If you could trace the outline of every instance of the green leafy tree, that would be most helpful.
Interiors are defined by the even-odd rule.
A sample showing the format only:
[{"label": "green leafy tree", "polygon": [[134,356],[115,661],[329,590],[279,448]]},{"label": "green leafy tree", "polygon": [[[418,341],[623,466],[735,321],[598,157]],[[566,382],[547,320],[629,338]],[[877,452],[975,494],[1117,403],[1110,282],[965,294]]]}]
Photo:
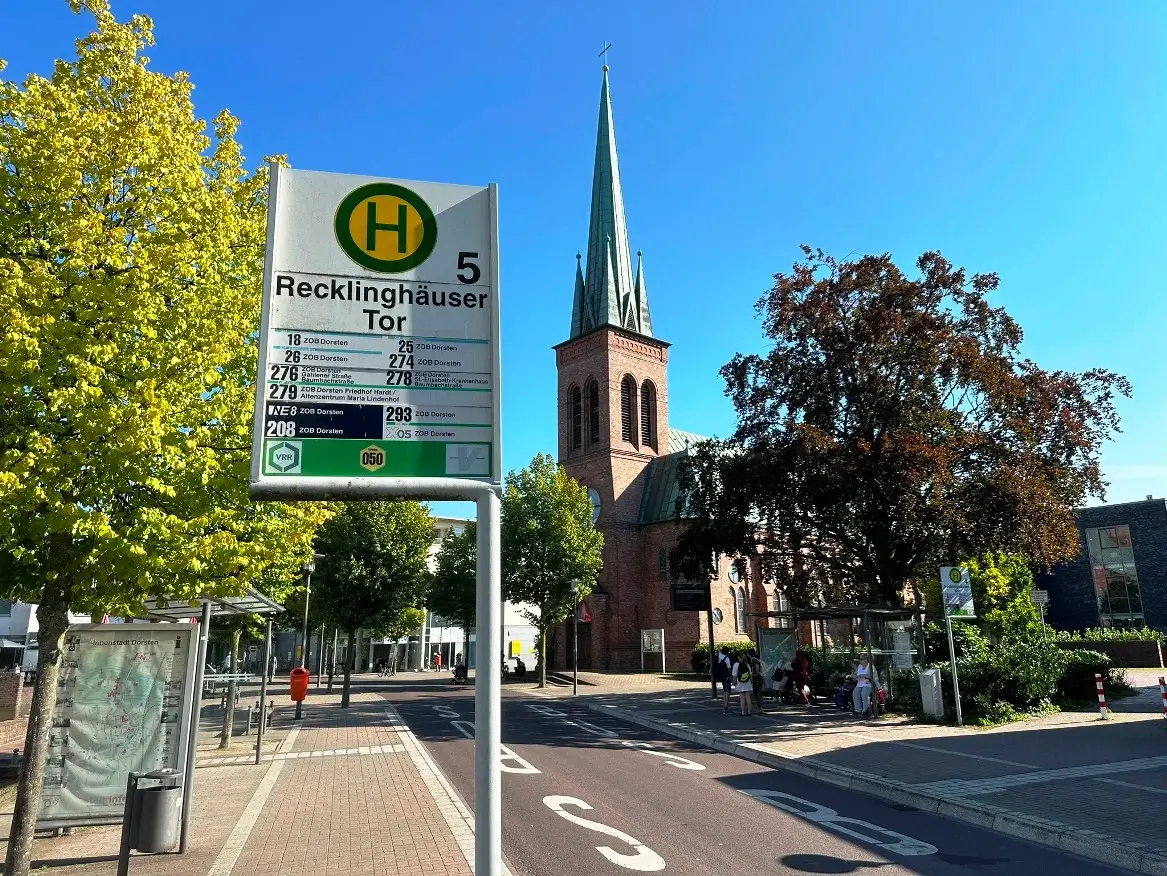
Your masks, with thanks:
[{"label": "green leafy tree", "polygon": [[319,603],[322,615],[347,634],[350,645],[345,663],[341,707],[349,706],[351,675],[356,658],[356,634],[359,629],[382,630],[395,625],[405,609],[415,607],[425,592],[428,573],[427,564],[428,552],[433,540],[433,522],[426,507],[415,501],[369,501],[348,503],[320,528],[316,542],[319,557],[313,579],[312,600]]},{"label": "green leafy tree", "polygon": [[773,288],[759,301],[768,353],[735,356],[721,371],[738,416],[738,427],[726,445],[706,445],[683,477],[690,523],[680,540],[678,561],[700,562],[709,550],[765,556],[773,563],[812,562],[853,599],[898,604],[911,580],[927,580],[939,565],[994,549],[1019,554],[1038,564],[1051,564],[1077,555],[1078,535],[1073,513],[1088,497],[1104,495],[1099,449],[1120,426],[1113,399],[1131,394],[1127,380],[1100,368],[1079,374],[1044,370],[1020,355],[1021,327],[1003,310],[988,303],[999,281],[992,273],[969,276],[933,251],[918,258],[916,278],[904,274],[887,254],[840,261],[808,247],[790,273],[776,273]]},{"label": "green leafy tree", "polygon": [[540,688],[546,685],[548,632],[569,618],[577,603],[572,582],[578,582],[580,599],[590,594],[602,565],[603,535],[593,527],[591,505],[585,488],[571,477],[547,454],[538,454],[527,468],[507,474],[501,510],[503,537],[501,551],[504,597],[511,601],[533,605],[537,610],[526,612],[527,619],[539,630]]},{"label": "green leafy tree", "polygon": [[464,633],[463,654],[469,660],[469,635],[476,622],[476,523],[470,522],[462,532],[450,532],[442,541],[437,557],[436,569],[426,601],[429,610],[460,625]]},{"label": "green leafy tree", "polygon": [[0,579],[3,596],[39,603],[39,665],[4,872],[27,874],[68,611],[136,615],[150,595],[184,603],[202,594],[239,595],[266,569],[294,566],[306,555],[322,509],[316,505],[251,504],[246,496],[265,223],[266,171],[248,172],[235,136],[237,121],[224,111],[209,127],[193,113],[190,79],[153,72],[141,52],[153,42],[151,21],[141,15],[119,24],[103,0],[88,0],[97,30],[77,43],[75,59],[57,61],[50,76],[31,75],[21,83],[0,78],[0,348]]},{"label": "green leafy tree", "polygon": [[393,647],[397,648],[397,641],[425,624],[427,615],[425,609],[415,606],[403,608],[385,622],[384,626],[377,629],[376,633],[390,639],[393,643]]}]

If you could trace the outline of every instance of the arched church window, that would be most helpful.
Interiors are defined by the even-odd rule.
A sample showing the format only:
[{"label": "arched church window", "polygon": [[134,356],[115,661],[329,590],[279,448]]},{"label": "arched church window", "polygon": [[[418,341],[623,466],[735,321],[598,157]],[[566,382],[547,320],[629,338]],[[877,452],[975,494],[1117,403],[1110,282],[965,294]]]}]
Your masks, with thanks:
[{"label": "arched church window", "polygon": [[746,613],[746,588],[743,586],[736,590],[735,609],[735,625],[737,633],[745,633],[747,628]]},{"label": "arched church window", "polygon": [[583,424],[582,401],[582,392],[579,386],[573,384],[568,390],[569,424],[570,441],[572,449],[578,449],[582,447],[582,432]]},{"label": "arched church window", "polygon": [[659,549],[658,556],[658,573],[661,578],[666,578],[668,574],[668,558],[666,550],[663,547]]},{"label": "arched church window", "polygon": [[641,398],[640,421],[641,443],[646,446],[657,449],[657,427],[656,394],[655,386],[651,381],[645,380],[641,387]]},{"label": "arched church window", "polygon": [[636,381],[629,375],[625,375],[621,382],[621,434],[622,440],[632,443],[636,443],[635,411],[636,397]]},{"label": "arched church window", "polygon": [[586,386],[586,403],[587,439],[588,446],[600,444],[600,397],[598,383],[594,378],[590,378]]}]

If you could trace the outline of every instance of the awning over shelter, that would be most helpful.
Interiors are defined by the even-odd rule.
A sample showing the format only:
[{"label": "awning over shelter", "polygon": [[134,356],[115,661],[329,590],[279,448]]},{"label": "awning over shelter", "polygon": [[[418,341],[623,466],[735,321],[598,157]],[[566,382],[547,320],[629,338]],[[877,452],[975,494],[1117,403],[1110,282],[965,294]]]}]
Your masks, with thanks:
[{"label": "awning over shelter", "polygon": [[917,611],[913,608],[896,608],[889,605],[847,605],[815,606],[782,611],[752,612],[746,616],[762,618],[791,619],[800,621],[841,620],[868,617],[886,620],[905,620],[914,618]]},{"label": "awning over shelter", "polygon": [[23,649],[27,646],[23,643],[17,642],[6,638],[0,638],[0,649]]},{"label": "awning over shelter", "polygon": [[173,601],[160,597],[148,600],[146,610],[140,617],[151,620],[162,621],[179,621],[188,620],[200,615],[204,604],[210,605],[211,617],[254,614],[263,615],[275,614],[283,612],[283,607],[254,589],[249,589],[246,595],[238,597],[203,596],[193,602]]}]

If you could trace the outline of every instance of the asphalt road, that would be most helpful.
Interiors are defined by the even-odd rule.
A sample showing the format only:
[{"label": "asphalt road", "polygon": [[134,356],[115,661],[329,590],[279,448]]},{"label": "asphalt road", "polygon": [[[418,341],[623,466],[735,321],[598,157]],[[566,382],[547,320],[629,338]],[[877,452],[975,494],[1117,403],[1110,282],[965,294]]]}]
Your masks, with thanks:
[{"label": "asphalt road", "polygon": [[[880,876],[975,874],[1026,876],[1045,871],[1063,876],[1104,876],[1123,872],[961,823],[704,749],[590,711],[584,702],[504,692],[502,720],[504,746],[503,807],[503,852],[515,876],[618,876],[632,872],[665,872],[679,876],[701,876],[730,871],[751,874],[874,874]],[[473,793],[473,690],[411,679],[387,686],[385,691],[408,725],[472,809]]]}]

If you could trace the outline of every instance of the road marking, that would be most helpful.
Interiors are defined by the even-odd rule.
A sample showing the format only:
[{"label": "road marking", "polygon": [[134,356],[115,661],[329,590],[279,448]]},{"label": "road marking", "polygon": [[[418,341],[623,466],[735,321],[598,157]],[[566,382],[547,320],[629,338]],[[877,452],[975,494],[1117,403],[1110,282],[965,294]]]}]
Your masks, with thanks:
[{"label": "road marking", "polygon": [[636,741],[622,741],[622,745],[643,751],[648,754],[666,759],[666,764],[682,769],[697,771],[703,771],[707,768],[703,765],[688,759],[668,752],[658,751],[652,748],[649,744]]},{"label": "road marking", "polygon": [[1138,790],[1151,793],[1163,794],[1167,794],[1167,789],[1153,787],[1107,778],[1095,778],[1094,781],[1103,782],[1109,784]]},{"label": "road marking", "polygon": [[585,721],[575,721],[567,720],[562,722],[566,724],[578,727],[588,733],[606,738],[618,738],[619,734],[613,731],[598,726]]},{"label": "road marking", "polygon": [[1036,770],[1041,768],[1036,765],[999,758],[956,751],[935,746],[924,745],[897,740],[889,740],[874,735],[860,733],[852,731],[844,731],[843,735],[850,735],[870,741],[888,744],[892,744],[942,754],[948,756],[953,756]]},{"label": "road marking", "polygon": [[[220,852],[216,857],[207,876],[230,876],[233,869],[260,815],[283,768],[284,760],[271,763]],[[296,725],[289,733],[284,742],[290,753],[301,728]]]},{"label": "road marking", "polygon": [[938,850],[935,846],[889,829],[878,826],[865,821],[840,815],[833,809],[781,792],[764,789],[741,789],[741,793],[748,795],[777,808],[868,844],[876,846],[882,851],[904,856],[922,856],[936,854]]},{"label": "road marking", "polygon": [[[501,771],[518,774],[538,774],[542,772],[505,745],[500,745],[501,752],[500,761]],[[464,737],[473,741],[475,737],[475,725],[471,722],[463,720],[455,720],[450,722]]]},{"label": "road marking", "polygon": [[1115,773],[1147,771],[1167,766],[1167,755],[1123,761],[1085,765],[1073,767],[1045,770],[1029,773],[1013,774],[978,780],[942,780],[912,785],[913,789],[946,797],[974,796],[1005,792],[1020,786],[1072,779],[1107,777]]},{"label": "road marking", "polygon": [[449,718],[455,718],[459,717],[459,713],[453,710],[451,707],[443,705],[437,705],[432,708],[441,716]]},{"label": "road marking", "polygon": [[551,795],[543,798],[543,803],[563,818],[585,828],[617,839],[635,849],[635,855],[623,854],[607,846],[595,847],[607,860],[626,869],[646,872],[663,870],[666,866],[664,859],[654,851],[630,835],[604,824],[564,811],[563,807],[570,806],[585,810],[593,810],[592,806],[580,799],[568,796]]},{"label": "road marking", "polygon": [[[471,872],[474,873],[474,816],[462,801],[457,792],[403,720],[391,703],[385,701],[385,712],[391,724],[398,727],[405,745],[415,766],[418,770],[436,807],[449,826]],[[501,865],[502,876],[513,876],[504,861]]]}]

